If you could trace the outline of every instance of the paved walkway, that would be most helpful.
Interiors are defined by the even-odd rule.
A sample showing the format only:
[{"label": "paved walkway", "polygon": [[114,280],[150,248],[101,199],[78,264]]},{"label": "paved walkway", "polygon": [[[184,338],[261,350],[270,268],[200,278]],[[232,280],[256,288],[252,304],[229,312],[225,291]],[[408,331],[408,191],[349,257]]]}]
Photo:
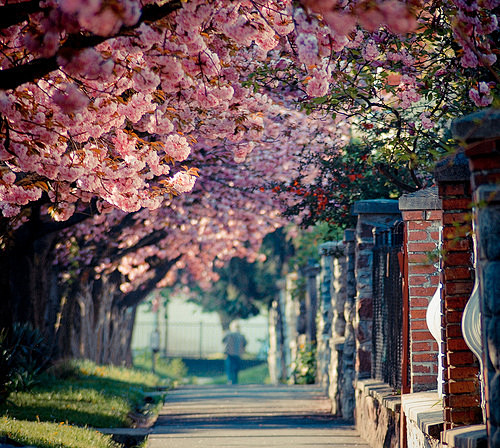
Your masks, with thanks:
[{"label": "paved walkway", "polygon": [[148,448],[231,447],[285,447],[289,448],[306,447],[351,447],[369,448],[352,426],[330,416],[330,404],[317,386],[252,386],[195,386],[183,387],[169,393],[164,406],[149,438]]}]

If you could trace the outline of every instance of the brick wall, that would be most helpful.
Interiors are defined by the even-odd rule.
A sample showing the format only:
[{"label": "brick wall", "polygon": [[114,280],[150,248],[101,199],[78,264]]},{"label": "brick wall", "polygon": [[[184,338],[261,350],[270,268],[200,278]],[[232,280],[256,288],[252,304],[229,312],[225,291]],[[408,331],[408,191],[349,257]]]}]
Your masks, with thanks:
[{"label": "brick wall", "polygon": [[427,309],[439,283],[439,273],[436,263],[438,259],[439,229],[442,217],[441,204],[437,196],[437,188],[433,188],[402,196],[399,201],[399,205],[405,224],[407,235],[406,259],[408,264],[408,289],[410,364],[410,392],[416,392],[436,389],[437,385],[439,348],[436,340],[427,327],[426,318]]},{"label": "brick wall", "polygon": [[471,210],[472,203],[469,178],[468,163],[461,152],[451,158],[439,163],[436,169],[436,174],[443,210],[443,240],[441,262],[441,271],[443,314],[442,320],[443,332],[443,348],[446,355],[444,359],[444,411],[445,429],[482,422],[482,411],[480,405],[479,365],[463,339],[461,323],[463,311],[472,291],[474,280]]}]

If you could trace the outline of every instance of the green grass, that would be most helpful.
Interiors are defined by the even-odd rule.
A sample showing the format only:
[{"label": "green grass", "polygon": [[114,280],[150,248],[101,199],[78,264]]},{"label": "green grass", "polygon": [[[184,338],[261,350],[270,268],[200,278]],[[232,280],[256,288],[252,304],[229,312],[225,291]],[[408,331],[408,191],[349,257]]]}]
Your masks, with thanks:
[{"label": "green grass", "polygon": [[110,443],[109,437],[105,437],[86,427],[128,427],[132,424],[131,413],[148,416],[162,405],[160,396],[146,407],[144,403],[144,396],[153,388],[164,383],[158,376],[138,370],[107,366],[99,366],[87,361],[73,361],[58,365],[39,378],[40,382],[32,391],[13,393],[5,404],[0,406],[0,437],[9,437],[17,442],[30,444],[41,447],[75,448],[104,447],[117,446]]},{"label": "green grass", "polygon": [[[155,365],[155,374],[169,384],[174,384],[186,380],[188,372],[186,367],[180,358],[168,359],[157,357]],[[143,351],[136,354],[133,361],[135,369],[137,369],[143,372],[152,372],[152,357],[150,351]]]},{"label": "green grass", "polygon": [[27,445],[31,445],[41,448],[91,448],[115,448],[119,446],[112,441],[110,436],[102,434],[96,431],[68,425],[64,423],[51,423],[41,422],[21,421],[10,418],[4,416],[0,418],[0,436],[9,438],[7,440]]},{"label": "green grass", "polygon": [[[238,382],[243,385],[248,384],[265,384],[269,383],[269,375],[267,363],[263,363],[256,366],[251,367],[240,371],[238,377]],[[226,376],[219,376],[214,378],[213,379],[213,384],[224,384],[228,382]]]}]

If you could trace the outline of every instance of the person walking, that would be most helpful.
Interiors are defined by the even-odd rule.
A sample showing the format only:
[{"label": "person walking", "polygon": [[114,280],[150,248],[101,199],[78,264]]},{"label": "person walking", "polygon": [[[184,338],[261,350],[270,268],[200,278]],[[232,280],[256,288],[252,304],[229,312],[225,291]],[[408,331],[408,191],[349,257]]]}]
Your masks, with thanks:
[{"label": "person walking", "polygon": [[227,378],[229,384],[238,384],[238,374],[240,367],[241,356],[244,354],[247,342],[244,336],[240,333],[239,324],[234,320],[230,325],[230,331],[224,336],[223,341],[225,345],[225,353],[226,357],[225,364]]}]

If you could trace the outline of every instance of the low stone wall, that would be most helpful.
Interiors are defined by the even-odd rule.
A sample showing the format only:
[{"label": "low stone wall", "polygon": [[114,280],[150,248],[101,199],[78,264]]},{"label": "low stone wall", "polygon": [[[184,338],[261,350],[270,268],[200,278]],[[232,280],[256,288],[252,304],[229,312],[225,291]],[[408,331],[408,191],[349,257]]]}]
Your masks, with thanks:
[{"label": "low stone wall", "polygon": [[362,434],[364,439],[374,448],[399,448],[400,420],[400,405],[401,407],[400,395],[395,395],[391,387],[384,383],[376,380],[371,379],[358,381],[356,385],[356,395],[355,422],[357,430]]},{"label": "low stone wall", "polygon": [[403,413],[406,423],[406,430],[407,444],[408,448],[437,448],[441,446],[439,442],[441,432],[443,429],[443,407],[442,400],[436,391],[407,394],[402,396],[402,407]]}]

